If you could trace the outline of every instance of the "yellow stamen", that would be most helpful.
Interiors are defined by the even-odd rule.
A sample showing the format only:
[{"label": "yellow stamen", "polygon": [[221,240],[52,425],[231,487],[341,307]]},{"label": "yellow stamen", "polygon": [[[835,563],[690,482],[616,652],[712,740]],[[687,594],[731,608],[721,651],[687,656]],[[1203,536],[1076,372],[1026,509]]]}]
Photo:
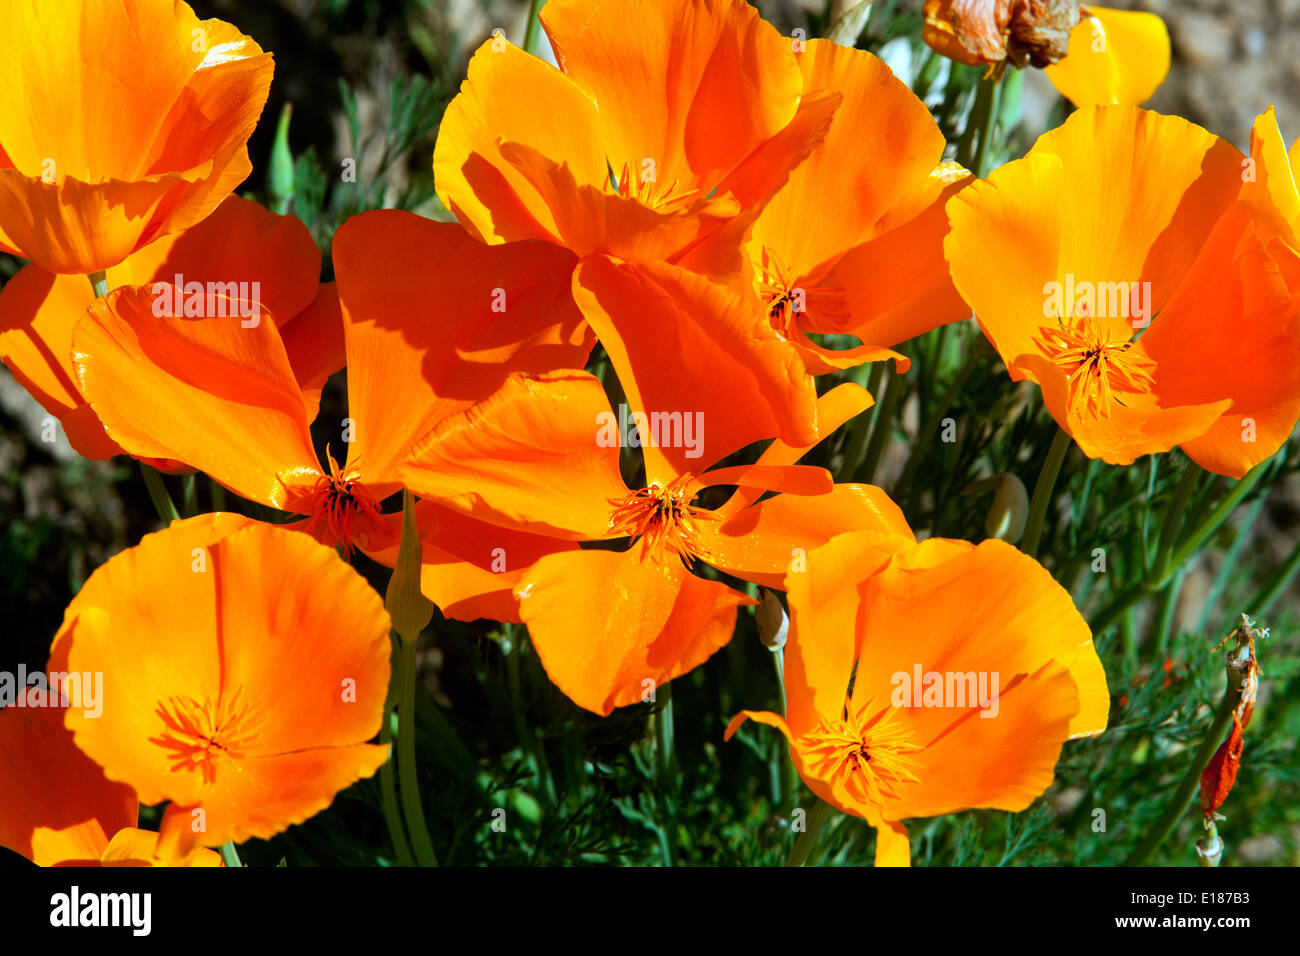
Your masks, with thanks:
[{"label": "yellow stamen", "polygon": [[895,721],[897,711],[893,709],[883,711],[871,720],[866,719],[870,700],[854,711],[850,700],[846,700],[843,718],[835,720],[823,719],[817,728],[799,738],[795,746],[803,756],[810,771],[821,779],[840,782],[856,801],[878,807],[887,799],[897,799],[900,785],[919,781],[915,771],[919,765],[911,756],[923,749],[914,743],[911,733]]},{"label": "yellow stamen", "polygon": [[1112,412],[1112,402],[1125,405],[1117,394],[1140,394],[1148,391],[1154,382],[1152,374],[1156,364],[1139,351],[1132,340],[1115,338],[1109,324],[1098,322],[1093,316],[1076,316],[1070,325],[1051,326],[1040,329],[1041,337],[1037,342],[1047,357],[1067,374],[1070,406],[1093,417],[1108,418]]},{"label": "yellow stamen", "polygon": [[207,697],[201,702],[192,697],[177,695],[159,703],[156,711],[169,732],[150,739],[151,743],[172,751],[172,772],[200,770],[207,785],[213,783],[219,768],[229,759],[240,760],[247,749],[255,740],[265,718],[236,692],[230,696],[223,695],[215,703]]}]

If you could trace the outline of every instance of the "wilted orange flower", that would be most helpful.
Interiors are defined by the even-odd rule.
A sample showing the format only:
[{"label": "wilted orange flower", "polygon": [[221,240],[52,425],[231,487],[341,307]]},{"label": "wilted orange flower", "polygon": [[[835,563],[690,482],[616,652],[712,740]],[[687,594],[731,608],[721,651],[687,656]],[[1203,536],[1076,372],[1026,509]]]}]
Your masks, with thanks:
[{"label": "wilted orange flower", "polygon": [[[793,464],[809,449],[775,441],[755,465],[706,469],[754,438],[725,427],[744,415],[757,427],[770,421],[753,388],[724,364],[715,369],[714,401],[704,411],[648,414],[645,393],[630,385],[623,420],[612,409],[599,381],[585,372],[559,372],[540,377],[518,376],[489,401],[442,422],[414,452],[402,475],[412,490],[487,523],[571,542],[630,540],[627,550],[572,549],[539,558],[516,587],[520,614],[551,680],[576,703],[599,714],[649,698],[652,689],[698,666],[731,639],[737,607],[754,601],[731,587],[689,573],[698,560],[747,581],[779,587],[785,571],[801,552],[843,531],[864,528],[908,534],[899,510],[879,489],[861,485],[833,485],[826,470]],[[847,383],[821,398],[820,418],[832,429],[871,404],[863,389]],[[619,474],[619,451],[631,422],[644,437],[645,485],[630,489]],[[722,485],[738,486],[731,498],[716,508],[695,501],[704,489]],[[609,352],[617,368],[626,360],[619,352]],[[785,492],[758,502],[765,491]]]},{"label": "wilted orange flower", "polygon": [[160,858],[157,853],[158,833],[137,829],[138,802],[130,786],[109,781],[98,766],[77,748],[64,722],[65,706],[11,707],[0,709],[0,778],[6,782],[0,793],[0,844],[41,866],[222,866],[220,856],[201,847],[180,858]]},{"label": "wilted orange flower", "polygon": [[390,619],[373,589],[332,551],[301,534],[226,513],[175,522],[101,565],[70,604],[52,648],[50,670],[103,673],[103,707],[97,718],[73,707],[64,718],[78,748],[102,767],[107,778],[130,785],[144,804],[169,803],[160,828],[162,854],[183,855],[193,848],[272,836],[326,808],[340,790],[375,772],[388,757],[388,748],[367,743],[380,729],[389,681]]},{"label": "wilted orange flower", "polygon": [[326,543],[380,550],[396,544],[393,523],[380,513],[380,502],[401,488],[396,472],[411,444],[439,419],[490,395],[511,368],[538,370],[584,362],[593,342],[568,294],[573,256],[543,242],[500,249],[483,246],[454,224],[435,223],[404,212],[379,211],[352,218],[335,233],[334,260],[345,330],[350,418],[339,423],[338,442],[347,446],[346,461],[319,465],[308,428],[316,403],[305,395],[288,357],[288,342],[262,303],[258,318],[157,314],[155,293],[147,287],[125,287],[96,302],[74,333],[75,364],[81,388],[112,437],[132,454],[179,461],[203,471],[242,497],[307,517],[302,527]]},{"label": "wilted orange flower", "polygon": [[1014,379],[1036,381],[1051,414],[1089,456],[1120,465],[1178,446],[1207,470],[1237,478],[1272,454],[1291,433],[1300,412],[1300,365],[1288,359],[1300,349],[1300,324],[1294,292],[1298,255],[1239,199],[1246,162],[1233,146],[1181,119],[1130,107],[1082,108],[1061,127],[1042,136],[1030,153],[960,193],[947,205],[952,231],[944,244],[954,280]]},{"label": "wilted orange flower", "polygon": [[[179,280],[186,289],[165,289],[168,309],[178,305],[181,314],[206,309],[210,290],[237,315],[239,294],[257,298],[275,322],[311,418],[325,380],[344,365],[343,328],[334,283],[320,283],[321,255],[305,225],[296,218],[278,215],[250,201],[231,195],[209,216],[193,228],[150,244],[106,272],[108,287],[143,286],[161,304],[153,284],[172,285]],[[0,289],[0,358],[49,414],[60,420],[71,447],[86,458],[105,459],[123,453],[85,399],[78,384],[72,354],[73,330],[96,298],[84,276],[57,275],[31,263]]]},{"label": "wilted orange flower", "polygon": [[796,768],[812,792],[838,809],[864,818],[877,829],[877,865],[909,865],[909,842],[904,820],[977,808],[1023,810],[1050,785],[1064,740],[1100,733],[1106,726],[1109,701],[1105,677],[1087,626],[1064,589],[1036,561],[995,538],[979,545],[934,538],[916,544],[897,535],[848,533],[809,553],[806,569],[786,575],[791,621],[785,651],[787,715],[744,711],[727,728],[728,739],[748,717],[777,728],[789,739]]},{"label": "wilted orange flower", "polygon": [[467,79],[443,116],[433,165],[440,197],[466,227],[488,243],[538,237],[567,246],[581,257],[604,252],[629,260],[667,260],[679,256],[772,194],[791,167],[814,147],[839,98],[835,94],[805,96],[793,40],[782,37],[744,0],[664,0],[654,3],[553,0],[539,14],[561,66],[559,70],[496,37],[485,42],[470,60]]},{"label": "wilted orange flower", "polygon": [[[971,179],[959,165],[941,163],[946,142],[925,105],[874,55],[823,40],[809,40],[797,57],[807,94],[842,93],[824,142],[791,172],[788,180],[759,214],[746,245],[753,283],[770,326],[796,346],[812,375],[884,358],[894,358],[904,370],[909,361],[886,348],[948,322],[967,318],[969,310],[952,285],[941,251],[947,228],[944,201]],[[809,332],[856,335],[863,346],[833,351],[812,341]]]},{"label": "wilted orange flower", "polygon": [[939,53],[968,65],[991,65],[1000,70],[1008,61],[1016,67],[1031,65],[1043,67],[1066,56],[1071,31],[1079,21],[1081,4],[1076,0],[925,0],[922,39]]},{"label": "wilted orange flower", "polygon": [[219,20],[199,21],[188,4],[136,0],[53,3],[42,0],[9,0],[4,4],[5,56],[0,64],[0,250],[24,257],[51,272],[89,274],[105,270],[159,237],[185,229],[203,218],[252,172],[246,145],[266,100],[273,70],[272,57],[232,26]]}]

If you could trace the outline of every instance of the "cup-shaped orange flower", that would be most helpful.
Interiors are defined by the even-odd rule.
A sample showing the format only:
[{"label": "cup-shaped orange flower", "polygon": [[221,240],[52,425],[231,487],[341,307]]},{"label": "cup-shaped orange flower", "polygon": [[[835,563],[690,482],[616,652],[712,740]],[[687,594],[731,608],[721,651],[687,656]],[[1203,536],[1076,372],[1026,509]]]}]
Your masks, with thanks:
[{"label": "cup-shaped orange flower", "polygon": [[909,846],[905,820],[977,808],[1023,810],[1050,785],[1065,740],[1099,733],[1106,728],[1109,700],[1105,677],[1086,624],[1067,593],[1036,561],[995,538],[978,545],[936,538],[910,544],[869,532],[842,535],[808,554],[806,569],[786,575],[791,619],[785,654],[787,714],[744,711],[727,728],[728,739],[747,718],[774,726],[789,739],[796,768],[812,792],[839,810],[865,818],[877,831],[877,865],[909,865]]},{"label": "cup-shaped orange flower", "polygon": [[[230,195],[209,217],[189,230],[160,239],[106,271],[108,288],[142,286],[161,310],[201,317],[212,303],[251,323],[251,302],[259,301],[275,321],[296,380],[303,390],[312,415],[325,380],[344,365],[343,327],[334,283],[320,283],[321,255],[305,225],[294,217],[278,215],[249,200]],[[71,447],[86,458],[105,459],[124,451],[107,433],[79,388],[72,352],[73,331],[95,299],[90,283],[82,276],[55,274],[29,263],[0,290],[0,358],[49,414],[60,420]],[[248,300],[247,318],[240,313],[240,302]]]},{"label": "cup-shaped orange flower", "polygon": [[1242,193],[1245,158],[1231,145],[1181,119],[1125,106],[1082,108],[1058,129],[1044,135],[1027,155],[959,193],[946,207],[953,228],[944,245],[955,283],[1014,378],[1039,383],[1047,409],[1087,455],[1120,465],[1178,446],[1207,470],[1237,478],[1272,454],[1290,434],[1300,413],[1300,368],[1290,359],[1300,348],[1300,322],[1293,290],[1297,254],[1255,214]]},{"label": "cup-shaped orange flower", "polygon": [[540,13],[560,66],[559,70],[496,37],[485,42],[471,58],[466,81],[442,118],[433,165],[440,197],[466,227],[489,243],[538,237],[567,246],[580,256],[605,252],[629,260],[666,260],[684,253],[772,193],[790,169],[816,144],[839,96],[805,96],[792,39],[783,37],[743,0],[664,0],[650,4],[628,0],[551,0]]},{"label": "cup-shaped orange flower", "polygon": [[0,778],[6,781],[0,796],[0,844],[41,866],[222,866],[220,855],[200,846],[178,859],[158,856],[159,833],[137,829],[138,802],[131,787],[108,780],[100,767],[79,750],[63,720],[69,701],[53,706],[47,697],[36,706],[10,706],[0,710]]},{"label": "cup-shaped orange flower", "polygon": [[1088,4],[1080,21],[1070,32],[1066,57],[1045,68],[1045,74],[1059,92],[1077,106],[1098,105],[1140,105],[1150,98],[1167,76],[1171,60],[1171,45],[1167,28],[1159,16],[1150,12],[1115,10]]},{"label": "cup-shaped orange flower", "polygon": [[192,226],[214,209],[251,171],[246,145],[266,101],[273,70],[272,57],[232,26],[219,20],[200,21],[187,4],[140,0],[49,3],[44,0],[8,0],[4,10],[6,55],[0,63],[0,250],[29,259],[50,272],[88,274],[105,270],[157,238]]},{"label": "cup-shaped orange flower", "polygon": [[[786,570],[809,549],[846,530],[892,531],[911,538],[900,511],[878,488],[853,484],[834,485],[825,469],[794,464],[809,448],[775,440],[753,466],[709,467],[747,441],[727,426],[740,417],[771,429],[772,422],[751,381],[724,378],[720,368],[715,403],[704,410],[648,411],[643,392],[628,387],[629,405],[615,413],[599,381],[585,372],[559,372],[540,377],[520,376],[490,400],[444,421],[416,448],[402,474],[411,490],[490,525],[571,542],[628,542],[625,549],[569,549],[541,557],[527,568],[514,594],[549,678],[574,702],[598,714],[651,698],[654,689],[698,666],[731,640],[737,607],[754,602],[743,593],[690,572],[699,562],[751,582],[779,588]],[[871,404],[862,388],[847,383],[821,397],[819,419],[831,429]],[[633,422],[644,452],[645,484],[630,488],[619,475],[620,446],[628,442]],[[717,507],[697,501],[702,492],[720,485],[738,489]],[[484,530],[481,547],[497,547],[501,534]],[[624,354],[609,352],[616,368],[626,368]],[[768,490],[782,493],[759,501]]]},{"label": "cup-shaped orange flower", "polygon": [[104,706],[97,718],[73,707],[64,717],[78,748],[102,767],[107,778],[130,785],[144,804],[169,803],[160,828],[161,851],[180,856],[194,847],[272,836],[326,808],[340,790],[375,772],[387,758],[389,748],[367,743],[380,729],[389,680],[390,620],[377,593],[333,551],[302,534],[226,513],[175,522],[100,566],[69,606],[51,651],[51,670],[102,673]]},{"label": "cup-shaped orange flower", "polygon": [[[942,251],[947,225],[944,202],[971,179],[959,165],[941,163],[946,141],[926,106],[874,55],[823,40],[809,40],[797,56],[807,96],[838,92],[843,97],[823,142],[791,172],[787,182],[760,211],[745,246],[753,288],[770,325],[797,348],[813,375],[891,356],[905,369],[908,360],[886,349],[944,323],[968,318],[969,310],[952,285]],[[849,334],[863,345],[845,350],[828,350],[809,338],[809,333]]]}]

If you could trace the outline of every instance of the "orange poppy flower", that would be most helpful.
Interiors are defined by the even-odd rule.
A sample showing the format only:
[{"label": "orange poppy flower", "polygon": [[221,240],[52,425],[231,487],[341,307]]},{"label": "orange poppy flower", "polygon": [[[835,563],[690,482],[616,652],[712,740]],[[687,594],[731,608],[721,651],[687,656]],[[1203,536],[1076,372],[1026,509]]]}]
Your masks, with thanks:
[{"label": "orange poppy flower", "polygon": [[[340,440],[348,445],[346,462],[319,466],[308,429],[316,405],[305,396],[288,358],[288,339],[272,320],[156,314],[154,292],[145,287],[123,288],[96,302],[74,332],[75,363],[81,387],[112,438],[133,454],[182,462],[199,469],[244,498],[307,517],[303,527],[325,543],[381,550],[396,543],[393,524],[380,513],[380,502],[401,488],[396,471],[411,443],[442,417],[490,395],[509,368],[544,370],[557,363],[583,364],[592,343],[568,292],[572,255],[541,242],[499,249],[482,246],[453,224],[435,223],[407,213],[382,210],[352,218],[335,233],[334,259],[346,341],[350,418],[341,423]],[[394,401],[394,383],[401,384],[401,401]]]},{"label": "orange poppy flower", "polygon": [[184,2],[49,3],[44,0],[11,0],[5,5],[6,55],[0,65],[0,250],[26,258],[50,272],[90,274],[105,270],[159,237],[186,229],[201,220],[252,172],[246,146],[266,100],[273,70],[272,57],[232,26],[219,20],[200,21]]},{"label": "orange poppy flower", "polygon": [[[272,317],[282,338],[296,380],[303,390],[312,417],[325,379],[344,366],[343,329],[334,283],[320,283],[321,255],[305,225],[296,218],[278,215],[249,200],[230,195],[209,217],[187,231],[156,241],[107,271],[108,288],[143,286],[152,294],[154,283],[174,284],[178,279],[189,291],[181,296],[181,307],[206,307],[207,291],[257,297]],[[23,268],[0,291],[0,358],[49,414],[60,420],[71,447],[86,458],[102,460],[125,452],[106,432],[79,388],[72,355],[73,330],[96,298],[84,276],[57,275],[32,264]]]},{"label": "orange poppy flower", "polygon": [[[961,166],[941,163],[946,142],[925,105],[874,55],[823,40],[809,40],[797,58],[807,94],[840,93],[844,96],[822,144],[791,172],[788,180],[759,214],[746,245],[755,288],[770,325],[797,347],[812,375],[890,357],[905,371],[909,361],[886,348],[946,323],[968,317],[970,311],[951,284],[941,248],[948,226],[943,210],[946,200],[971,179]],[[821,347],[808,333],[845,333],[861,339],[863,346],[837,351]]]},{"label": "orange poppy flower", "polygon": [[41,866],[222,866],[220,855],[201,847],[178,859],[160,858],[156,852],[159,834],[135,828],[139,804],[131,787],[108,780],[99,767],[75,746],[72,733],[63,725],[66,706],[10,707],[0,709],[0,777],[7,782],[0,794],[0,844]]},{"label": "orange poppy flower", "polygon": [[745,711],[730,721],[727,738],[748,718],[776,727],[788,738],[796,768],[812,792],[838,809],[864,818],[877,829],[877,865],[909,865],[909,842],[904,821],[978,807],[1022,811],[1050,785],[1064,740],[1101,733],[1106,727],[1109,700],[1105,677],[1086,624],[1067,593],[1036,561],[995,538],[979,544],[931,538],[915,545],[897,536],[850,532],[809,553],[806,568],[786,576],[792,621],[785,648],[787,715]]},{"label": "orange poppy flower", "polygon": [[1246,201],[1240,201],[1244,157],[1231,145],[1181,119],[1128,107],[1086,107],[1040,140],[1025,158],[1005,165],[949,201],[952,230],[944,245],[954,280],[1014,379],[1039,383],[1049,412],[1089,456],[1120,465],[1178,446],[1207,470],[1237,478],[1272,454],[1290,434],[1300,412],[1300,367],[1284,358],[1300,349],[1300,320],[1287,276],[1297,276],[1297,253],[1265,229]]},{"label": "orange poppy flower", "polygon": [[[648,698],[648,691],[698,666],[731,639],[737,606],[754,603],[747,595],[689,572],[697,560],[744,580],[779,587],[786,569],[802,552],[845,530],[866,528],[910,534],[896,506],[878,489],[861,485],[833,485],[826,470],[794,464],[809,448],[775,441],[755,465],[705,469],[756,436],[725,427],[742,414],[760,428],[771,421],[751,386],[732,381],[705,411],[646,414],[645,394],[629,376],[627,422],[637,422],[637,442],[645,435],[646,486],[630,490],[619,474],[619,447],[632,431],[612,409],[599,381],[585,372],[559,372],[537,377],[518,375],[490,400],[442,422],[414,451],[402,474],[410,489],[489,524],[572,542],[631,541],[627,550],[566,550],[536,559],[516,589],[520,612],[551,680],[577,704],[599,714]],[[865,390],[847,383],[821,398],[819,418],[833,428],[871,404]],[[703,489],[720,485],[738,486],[731,498],[715,509],[694,502]],[[626,367],[624,354],[610,350],[615,367]],[[785,492],[758,502],[765,491]]]},{"label": "orange poppy flower", "polygon": [[380,729],[389,680],[390,620],[377,593],[331,550],[300,534],[227,513],[176,522],[109,560],[92,575],[69,606],[51,652],[51,670],[102,673],[104,705],[98,718],[72,707],[64,719],[79,749],[102,767],[108,779],[129,784],[144,804],[169,803],[160,826],[160,852],[181,856],[196,847],[270,837],[326,808],[340,790],[375,772],[388,757],[388,748],[367,743]]},{"label": "orange poppy flower", "polygon": [[1059,92],[1077,106],[1100,105],[1140,105],[1151,97],[1167,76],[1171,59],[1170,37],[1164,22],[1158,15],[1144,11],[1115,10],[1088,4],[1082,20],[1070,31],[1067,56],[1045,69],[1045,74]]},{"label": "orange poppy flower", "polygon": [[440,197],[466,227],[489,244],[539,237],[568,247],[581,257],[606,252],[627,260],[655,261],[675,259],[771,195],[791,168],[816,145],[839,96],[805,96],[792,39],[782,37],[744,0],[665,0],[655,3],[612,3],[605,0],[552,0],[539,14],[562,69],[557,69],[498,38],[486,41],[470,60],[467,79],[444,115],[435,148],[434,169]]}]

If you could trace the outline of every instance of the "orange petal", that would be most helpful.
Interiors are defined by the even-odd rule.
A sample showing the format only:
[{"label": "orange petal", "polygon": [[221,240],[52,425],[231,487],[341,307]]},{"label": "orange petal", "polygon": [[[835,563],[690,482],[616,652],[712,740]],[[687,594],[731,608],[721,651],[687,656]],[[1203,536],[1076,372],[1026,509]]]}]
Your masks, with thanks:
[{"label": "orange petal", "polygon": [[58,276],[28,264],[0,289],[0,359],[44,409],[61,422],[71,447],[84,457],[101,461],[122,453],[122,449],[111,439],[78,388],[71,356],[73,328],[95,298],[89,282],[81,275]]},{"label": "orange petal", "polygon": [[74,334],[74,360],[81,389],[115,440],[135,456],[173,459],[199,469],[242,496],[283,509],[289,497],[280,477],[281,472],[318,473],[305,414],[304,401],[274,322],[263,312],[247,320],[239,316],[192,319],[159,314],[159,299],[148,287],[127,287],[96,301]]},{"label": "orange petal", "polygon": [[221,855],[209,849],[198,846],[185,856],[174,858],[160,857],[158,851],[160,833],[129,827],[118,831],[109,843],[101,859],[101,865],[108,867],[219,867],[224,866]]},{"label": "orange petal", "polygon": [[1275,114],[1271,105],[1268,110],[1258,116],[1252,128],[1250,150],[1250,165],[1244,174],[1243,197],[1254,201],[1257,211],[1265,221],[1271,220],[1275,229],[1295,242],[1294,236],[1300,225],[1300,192],[1296,189],[1295,164],[1287,151]]},{"label": "orange petal", "polygon": [[522,616],[550,679],[574,702],[595,713],[608,715],[614,708],[653,699],[654,689],[700,665],[729,641],[733,633],[737,606],[755,602],[722,584],[690,575],[673,555],[661,565],[641,559],[639,547],[626,552],[595,550],[564,553],[541,558],[525,575],[517,591]]},{"label": "orange petal", "polygon": [[[1163,405],[1209,404],[1229,397],[1232,403],[1206,431],[1180,443],[1185,452],[1209,471],[1238,478],[1273,454],[1290,436],[1300,415],[1300,368],[1292,361],[1278,361],[1277,356],[1300,354],[1300,316],[1280,269],[1260,239],[1245,204],[1239,204],[1226,215],[1209,240],[1189,277],[1141,341],[1158,364],[1158,389]],[[1213,365],[1207,364],[1206,355],[1213,355]]]},{"label": "orange petal", "polygon": [[[579,548],[573,542],[498,526],[465,516],[431,501],[421,500],[415,507],[421,543],[421,591],[450,619],[470,621],[482,618],[501,622],[522,623],[514,591],[531,565],[545,555]],[[395,544],[381,552],[367,552],[373,559],[391,568],[396,561],[398,548]],[[391,517],[395,526],[401,524],[399,514]]]},{"label": "orange petal", "polygon": [[[536,373],[583,366],[594,340],[572,300],[569,285],[573,254],[543,243],[519,243],[499,248],[485,246],[454,224],[433,222],[405,212],[384,209],[353,217],[335,233],[333,254],[347,342],[349,413],[356,424],[355,440],[349,445],[349,463],[360,468],[370,485],[397,487],[399,470],[413,445],[440,420],[490,397],[513,371]],[[402,402],[393,403],[393,382],[403,382]]]},{"label": "orange petal", "polygon": [[[829,40],[812,39],[797,58],[804,78],[805,92],[841,91],[844,97],[823,143],[790,173],[788,182],[769,202],[754,227],[753,241],[773,252],[794,278],[808,276],[874,235],[876,225],[899,197],[916,190],[941,158],[946,142],[925,105],[874,54],[841,46]],[[937,257],[933,266],[943,268]]]},{"label": "orange petal", "polygon": [[793,735],[800,736],[814,728],[822,718],[836,718],[842,713],[857,652],[860,606],[858,583],[888,563],[892,553],[913,543],[910,535],[843,534],[792,563],[784,583],[790,610],[790,626],[784,651],[786,679],[787,717]]},{"label": "orange petal", "polygon": [[1045,74],[1059,92],[1077,106],[1108,104],[1138,106],[1152,96],[1168,74],[1171,56],[1170,38],[1163,20],[1155,13],[1115,10],[1088,4],[1089,16],[1081,20],[1070,32],[1068,52],[1065,58],[1045,68]]},{"label": "orange petal", "polygon": [[910,840],[905,826],[898,822],[882,822],[876,829],[877,840],[874,865],[878,867],[910,867]]},{"label": "orange petal", "polygon": [[109,844],[109,835],[136,823],[139,805],[130,787],[107,780],[99,766],[76,747],[72,732],[64,727],[64,707],[10,707],[0,708],[0,776],[6,783],[0,791],[0,844],[41,866],[64,864],[94,865]]},{"label": "orange petal", "polygon": [[704,523],[700,540],[709,564],[729,574],[765,587],[780,589],[793,567],[806,560],[808,552],[825,544],[837,535],[852,531],[871,531],[910,538],[911,533],[898,507],[879,489],[868,485],[836,484],[829,493],[808,497],[783,494],[761,501],[722,524]]},{"label": "orange petal", "polygon": [[752,441],[778,436],[794,444],[809,444],[818,436],[815,387],[797,352],[775,334],[743,298],[701,276],[666,264],[618,264],[604,257],[584,261],[574,274],[574,296],[602,343],[626,391],[633,412],[694,414],[706,426],[696,448],[650,446],[645,451],[648,478],[665,480],[713,463]]},{"label": "orange petal", "polygon": [[[483,43],[470,60],[467,78],[443,115],[434,154],[434,171],[439,197],[465,227],[487,243],[500,243],[532,238],[559,240],[560,231],[545,198],[501,154],[502,142],[526,143],[546,157],[566,164],[577,184],[602,188],[607,179],[606,152],[600,136],[597,106],[590,95],[559,70],[499,38]],[[550,117],[564,115],[564,124],[552,123]]]},{"label": "orange petal", "polygon": [[793,119],[803,87],[790,38],[783,38],[744,0],[723,0],[709,5],[676,3],[616,4],[603,0],[554,0],[540,15],[562,69],[598,103],[602,136],[610,166],[617,172],[626,164],[638,169],[646,158],[655,161],[659,183],[678,183],[707,195],[723,176]]},{"label": "orange petal", "polygon": [[613,501],[628,494],[619,472],[619,440],[617,422],[599,380],[584,372],[558,372],[539,376],[513,375],[492,399],[443,420],[428,437],[413,448],[409,462],[400,472],[403,482],[420,496],[435,498],[457,511],[509,528],[571,540],[593,540],[609,536]]}]

